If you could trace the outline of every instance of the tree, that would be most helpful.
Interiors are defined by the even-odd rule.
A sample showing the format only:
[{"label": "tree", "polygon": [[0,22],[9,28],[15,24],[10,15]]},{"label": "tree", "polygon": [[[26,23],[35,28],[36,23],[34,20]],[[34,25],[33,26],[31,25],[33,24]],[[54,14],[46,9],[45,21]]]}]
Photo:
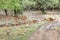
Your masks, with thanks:
[{"label": "tree", "polygon": [[9,1],[7,0],[0,0],[0,10],[4,10],[6,14],[7,17],[7,13],[8,5]]},{"label": "tree", "polygon": [[59,0],[49,0],[49,5],[50,3],[49,7],[52,8],[53,11],[54,9],[59,7],[59,2],[60,4]]},{"label": "tree", "polygon": [[17,15],[17,10],[21,10],[22,9],[21,0],[0,0],[0,9],[4,10],[6,14],[7,17],[7,10],[14,10],[15,16],[17,16],[16,13]]},{"label": "tree", "polygon": [[[14,7],[14,13],[16,17],[19,11],[22,12],[23,7],[22,6],[22,0],[17,0],[15,1],[16,0],[12,1],[12,3]],[[14,5],[13,3],[14,1]]]},{"label": "tree", "polygon": [[35,1],[40,5],[40,9],[44,15],[46,13],[45,10],[45,9],[49,8],[53,8],[58,7],[59,1],[60,0],[33,0]]}]

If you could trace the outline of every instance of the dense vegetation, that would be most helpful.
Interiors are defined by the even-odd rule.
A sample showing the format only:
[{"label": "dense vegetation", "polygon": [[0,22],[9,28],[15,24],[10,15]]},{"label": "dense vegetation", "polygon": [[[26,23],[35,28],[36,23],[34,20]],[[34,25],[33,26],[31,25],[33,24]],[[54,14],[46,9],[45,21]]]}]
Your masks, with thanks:
[{"label": "dense vegetation", "polygon": [[4,10],[6,14],[6,17],[8,15],[7,12],[7,10],[13,10],[16,17],[18,13],[22,13],[23,10],[30,9],[39,9],[43,12],[41,13],[45,13],[44,10],[47,9],[51,9],[60,8],[60,0],[0,0],[0,10]]}]

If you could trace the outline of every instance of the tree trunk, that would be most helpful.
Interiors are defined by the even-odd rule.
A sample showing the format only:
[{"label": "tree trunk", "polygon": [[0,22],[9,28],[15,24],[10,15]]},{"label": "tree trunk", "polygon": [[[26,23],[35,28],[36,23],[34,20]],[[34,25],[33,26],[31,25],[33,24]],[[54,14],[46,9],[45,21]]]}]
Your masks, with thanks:
[{"label": "tree trunk", "polygon": [[17,12],[18,16],[19,15],[23,14],[22,10],[18,9]]},{"label": "tree trunk", "polygon": [[15,18],[17,15],[17,11],[18,10],[14,9],[14,14]]},{"label": "tree trunk", "polygon": [[42,14],[46,14],[45,10],[44,9],[44,8],[39,9],[41,10]]},{"label": "tree trunk", "polygon": [[42,14],[46,14],[46,12],[44,11],[42,11]]},{"label": "tree trunk", "polygon": [[6,16],[8,16],[7,11],[8,10],[4,9]]}]

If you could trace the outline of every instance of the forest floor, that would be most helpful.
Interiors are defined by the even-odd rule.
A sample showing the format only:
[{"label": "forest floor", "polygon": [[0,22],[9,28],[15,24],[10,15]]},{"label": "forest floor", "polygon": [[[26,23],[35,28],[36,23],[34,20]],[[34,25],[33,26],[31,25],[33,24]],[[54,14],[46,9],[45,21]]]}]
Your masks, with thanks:
[{"label": "forest floor", "polygon": [[[38,35],[42,35],[41,37],[42,37],[41,40],[46,40],[46,39],[42,39],[43,38],[44,32],[46,34],[45,36],[48,35],[47,37],[50,36],[50,34],[49,33],[51,33],[51,35],[53,35],[52,38],[55,34],[53,35],[53,33],[56,33],[57,36],[57,31],[56,32],[54,30],[60,30],[60,15],[53,15],[53,14],[52,15],[44,14],[44,15],[42,15],[40,14],[41,12],[40,11],[37,12],[37,11],[35,11],[33,12],[33,11],[27,11],[27,12],[24,12],[25,14],[23,14],[22,16],[19,16],[19,17],[12,17],[12,16],[0,16],[0,40],[40,40],[39,38]],[[45,30],[47,30],[47,34],[46,34],[46,31]],[[60,13],[59,11],[58,13]],[[53,38],[52,40],[54,40]],[[40,31],[43,30],[43,31]],[[34,35],[34,36],[31,36]],[[50,30],[48,31],[48,30]],[[51,30],[53,30],[51,31]],[[50,32],[48,33],[48,32]],[[56,36],[54,38],[56,37]],[[50,12],[49,12],[50,13]],[[54,13],[54,12],[53,13]],[[58,32],[59,33],[59,32]],[[41,33],[41,34],[40,33]],[[42,34],[43,33],[43,34]],[[60,36],[60,35],[59,35]],[[47,39],[48,40],[48,39]],[[51,39],[50,39],[51,40]],[[56,40],[56,39],[55,40]]]}]

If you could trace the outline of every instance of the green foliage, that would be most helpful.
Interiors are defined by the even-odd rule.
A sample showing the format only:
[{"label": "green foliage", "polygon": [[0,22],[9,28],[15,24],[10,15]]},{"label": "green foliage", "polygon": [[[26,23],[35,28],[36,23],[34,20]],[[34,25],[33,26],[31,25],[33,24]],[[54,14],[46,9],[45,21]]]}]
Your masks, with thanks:
[{"label": "green foliage", "polygon": [[43,14],[47,14],[46,13],[44,10],[48,8],[52,8],[53,9],[59,7],[59,5],[60,1],[58,0],[33,0],[36,1]]},{"label": "green foliage", "polygon": [[59,0],[49,0],[48,3],[49,1],[48,5],[53,8],[55,8],[59,6]]},{"label": "green foliage", "polygon": [[22,4],[24,8],[29,8],[38,6],[36,5],[37,3],[33,0],[22,0]]},{"label": "green foliage", "polygon": [[[53,7],[52,8],[60,6],[60,1],[58,0],[0,0],[0,9],[8,9],[6,10],[10,9],[9,10],[17,9],[30,8],[32,7],[35,8],[40,6],[40,8],[44,8],[45,9],[49,7]],[[39,4],[38,5],[38,3],[39,3]]]},{"label": "green foliage", "polygon": [[5,9],[10,10],[17,9],[21,9],[22,7],[23,6],[19,3],[22,1],[18,0],[0,0],[0,9]]},{"label": "green foliage", "polygon": [[0,11],[2,8],[2,10],[6,9],[4,10],[15,10],[13,9],[18,10],[19,10],[18,13],[22,13],[22,10],[27,9],[25,8],[29,9],[34,8],[43,9],[44,12],[44,9],[50,8],[54,9],[52,8],[60,7],[60,0],[0,0]]},{"label": "green foliage", "polygon": [[40,8],[48,9],[46,8],[50,7],[54,8],[59,6],[58,3],[59,5],[59,0],[33,0],[36,1],[40,6]]}]

